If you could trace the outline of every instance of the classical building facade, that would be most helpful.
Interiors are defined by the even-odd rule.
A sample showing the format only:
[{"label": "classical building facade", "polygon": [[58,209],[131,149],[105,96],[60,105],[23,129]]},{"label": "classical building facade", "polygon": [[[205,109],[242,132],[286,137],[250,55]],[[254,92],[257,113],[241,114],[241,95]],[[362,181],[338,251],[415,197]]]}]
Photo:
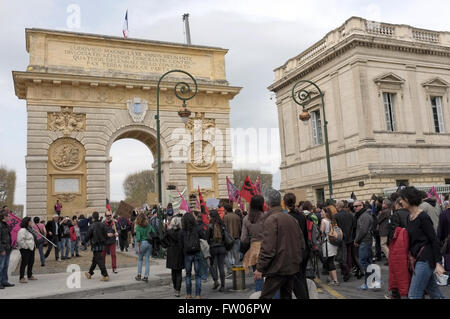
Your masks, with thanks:
[{"label": "classical building facade", "polygon": [[353,16],[341,26],[327,34],[323,39],[275,70],[275,81],[268,89],[275,92],[279,119],[282,158],[281,169],[281,188],[283,192],[293,191],[299,198],[320,201],[329,196],[326,159],[323,131],[323,113],[317,90],[312,90],[312,101],[306,108],[312,118],[306,122],[298,121],[303,109],[295,103],[292,97],[292,89],[299,80],[310,80],[315,82],[323,92],[328,130],[334,199],[347,199],[353,191],[359,199],[370,199],[373,194],[383,193],[383,189],[393,187],[402,182],[417,185],[450,184],[450,178],[450,67],[450,33],[424,30],[408,26],[373,22]]},{"label": "classical building facade", "polygon": [[[241,91],[239,87],[230,86],[225,77],[225,61],[226,49],[87,34],[36,29],[26,29],[26,47],[30,60],[26,72],[13,72],[16,95],[27,103],[27,153],[26,158],[27,180],[26,208],[28,216],[40,216],[46,219],[54,213],[53,206],[58,198],[62,203],[64,215],[74,214],[87,209],[105,211],[105,200],[110,194],[109,166],[112,159],[109,153],[112,144],[119,139],[128,138],[136,139],[148,146],[157,162],[156,105],[158,80],[166,72],[175,69],[187,71],[197,80],[198,94],[186,103],[192,113],[188,121],[184,124],[178,113],[182,103],[174,93],[174,87],[179,81],[191,82],[191,89],[195,88],[192,82],[184,73],[171,73],[161,82],[160,101],[161,142],[163,205],[167,204],[168,188],[175,186],[181,191],[187,187],[189,193],[194,193],[199,185],[207,198],[227,198],[226,176],[232,177],[231,150],[228,135],[223,136],[224,140],[219,150],[213,147],[212,158],[205,159],[201,148],[200,155],[183,160],[173,159],[193,152],[189,148],[196,143],[206,147],[213,145],[211,138],[204,137],[206,130],[213,128],[225,132],[229,125],[230,100]],[[184,129],[190,134],[195,130],[201,138],[180,146],[180,134],[173,134],[178,129]]]}]

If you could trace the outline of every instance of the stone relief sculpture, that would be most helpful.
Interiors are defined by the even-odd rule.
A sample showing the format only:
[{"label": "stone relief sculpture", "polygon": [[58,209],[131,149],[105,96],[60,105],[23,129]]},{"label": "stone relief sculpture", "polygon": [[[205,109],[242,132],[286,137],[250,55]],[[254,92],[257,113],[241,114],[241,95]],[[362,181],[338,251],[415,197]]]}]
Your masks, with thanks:
[{"label": "stone relief sculpture", "polygon": [[80,164],[81,160],[81,149],[75,145],[71,144],[63,144],[57,147],[56,147],[52,154],[52,160],[55,166],[58,168],[65,170],[74,168]]},{"label": "stone relief sculpture", "polygon": [[65,135],[70,135],[70,133],[75,131],[79,132],[81,131],[85,131],[86,119],[85,114],[81,114],[73,113],[71,108],[67,107],[68,108],[62,108],[62,112],[56,113],[58,112],[48,113],[48,130],[53,131],[63,131]]}]

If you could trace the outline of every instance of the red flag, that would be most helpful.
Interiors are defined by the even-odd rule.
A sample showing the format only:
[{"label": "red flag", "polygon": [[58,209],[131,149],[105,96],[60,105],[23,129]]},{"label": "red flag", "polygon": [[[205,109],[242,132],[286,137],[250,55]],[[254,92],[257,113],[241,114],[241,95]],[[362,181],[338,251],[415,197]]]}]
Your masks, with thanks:
[{"label": "red flag", "polygon": [[252,197],[257,194],[255,187],[252,183],[248,175],[247,175],[243,185],[240,192],[242,198],[244,198],[247,202],[251,202]]},{"label": "red flag", "polygon": [[209,211],[204,200],[199,187],[198,188],[199,198],[200,206],[202,217],[202,221],[204,230],[206,230],[209,223]]},{"label": "red flag", "polygon": [[111,211],[111,208],[110,203],[108,198],[106,198],[106,209],[109,211]]}]

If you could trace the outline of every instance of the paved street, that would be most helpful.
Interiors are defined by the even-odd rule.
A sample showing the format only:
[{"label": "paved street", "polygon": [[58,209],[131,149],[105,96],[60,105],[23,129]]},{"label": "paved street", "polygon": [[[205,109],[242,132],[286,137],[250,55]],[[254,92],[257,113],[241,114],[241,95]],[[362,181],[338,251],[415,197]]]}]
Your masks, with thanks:
[{"label": "paved street", "polygon": [[[326,284],[327,275],[315,280],[317,286],[319,299],[383,299],[387,289],[388,267],[380,264],[382,281],[382,286],[380,290],[376,291],[362,291],[356,288],[363,282],[353,277],[349,282],[341,282],[340,286],[336,287],[331,287]],[[185,289],[184,272],[181,293],[181,297],[175,298],[173,289],[171,285],[143,288],[102,294],[90,295],[87,299],[95,298],[96,299],[185,299]],[[254,291],[253,277],[246,277],[246,291],[233,291],[232,288],[233,283],[231,278],[226,280],[226,285],[227,291],[224,293],[212,290],[213,283],[210,277],[207,283],[202,283],[202,299],[248,299]],[[447,299],[450,299],[450,286],[440,288]],[[193,287],[195,285],[193,280]]]}]

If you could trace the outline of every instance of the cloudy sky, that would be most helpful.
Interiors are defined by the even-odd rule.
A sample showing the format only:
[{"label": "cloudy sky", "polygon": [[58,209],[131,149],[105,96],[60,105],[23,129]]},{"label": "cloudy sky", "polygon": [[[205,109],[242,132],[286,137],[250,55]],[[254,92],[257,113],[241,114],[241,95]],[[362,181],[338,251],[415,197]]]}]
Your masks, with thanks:
[{"label": "cloudy sky", "polygon": [[[18,0],[12,1],[0,0],[0,33],[2,44],[0,52],[0,113],[2,121],[0,128],[0,165],[17,171],[17,186],[15,203],[25,204],[26,107],[26,103],[15,96],[11,70],[24,71],[29,62],[25,47],[25,28],[42,28],[120,36],[125,10],[129,10],[130,37],[145,39],[185,43],[184,29],[181,17],[183,13],[190,13],[191,38],[193,44],[222,47],[229,49],[226,59],[226,74],[231,85],[244,87],[242,91],[231,103],[231,127],[236,128],[279,128],[275,106],[267,89],[273,80],[273,70],[323,37],[327,32],[340,26],[351,16],[359,16],[367,19],[399,24],[407,24],[422,28],[444,31],[450,31],[450,1],[441,0],[378,1],[354,0],[326,1],[280,0],[276,1],[260,0],[167,0],[163,1],[149,0],[131,0],[127,1],[111,0],[82,1],[70,0]],[[111,152],[113,159],[111,166],[111,199],[116,200],[123,199],[122,184],[126,174],[150,167],[153,161],[150,151],[138,141],[123,140],[114,143]],[[256,164],[256,166],[275,174],[274,186],[279,187],[280,180],[278,167],[280,163],[279,144],[277,139],[270,149],[269,162]],[[78,29],[68,22],[74,5],[80,9],[80,24]],[[240,154],[235,154],[235,168],[255,167],[255,163],[237,162]]]}]

